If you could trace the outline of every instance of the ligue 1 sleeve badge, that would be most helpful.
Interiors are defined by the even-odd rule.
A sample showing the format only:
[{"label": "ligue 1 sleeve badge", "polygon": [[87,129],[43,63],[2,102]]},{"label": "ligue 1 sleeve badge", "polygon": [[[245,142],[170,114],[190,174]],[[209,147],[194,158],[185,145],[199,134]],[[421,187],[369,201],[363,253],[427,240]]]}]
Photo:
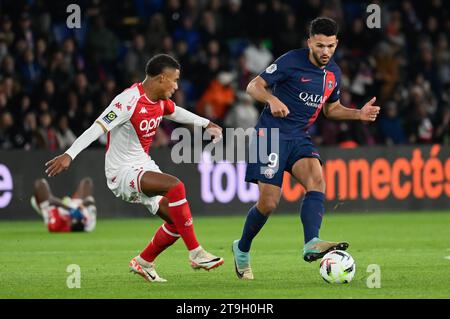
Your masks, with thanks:
[{"label": "ligue 1 sleeve badge", "polygon": [[274,73],[277,69],[277,64],[272,64],[266,68],[266,73],[270,74]]}]

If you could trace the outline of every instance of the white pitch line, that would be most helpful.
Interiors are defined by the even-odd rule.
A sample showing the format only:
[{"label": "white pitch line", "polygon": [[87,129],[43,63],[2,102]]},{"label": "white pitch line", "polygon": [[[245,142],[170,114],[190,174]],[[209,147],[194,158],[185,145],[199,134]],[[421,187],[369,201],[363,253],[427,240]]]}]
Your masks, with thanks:
[{"label": "white pitch line", "polygon": [[446,258],[444,259],[450,260],[450,256],[447,256],[443,258]]}]

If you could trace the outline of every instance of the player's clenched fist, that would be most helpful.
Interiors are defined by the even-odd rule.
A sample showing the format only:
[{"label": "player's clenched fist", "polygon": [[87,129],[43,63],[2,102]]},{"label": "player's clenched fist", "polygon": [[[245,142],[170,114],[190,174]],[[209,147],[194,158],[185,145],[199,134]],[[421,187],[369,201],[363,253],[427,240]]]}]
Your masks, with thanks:
[{"label": "player's clenched fist", "polygon": [[45,171],[49,178],[57,175],[62,172],[62,171],[67,170],[71,163],[72,159],[68,154],[64,153],[64,154],[58,156],[47,162],[45,165],[47,168]]},{"label": "player's clenched fist", "polygon": [[363,121],[371,121],[371,122],[375,121],[379,113],[380,109],[380,107],[375,105],[374,104],[376,100],[376,97],[373,97],[369,102],[365,104],[361,110],[360,115],[360,119]]},{"label": "player's clenched fist", "polygon": [[206,128],[206,130],[213,138],[213,143],[217,143],[222,137],[222,128],[216,124],[212,122],[210,122]]},{"label": "player's clenched fist", "polygon": [[275,96],[268,100],[268,102],[270,106],[271,112],[274,117],[281,117],[281,118],[285,117],[290,113],[288,107],[283,103],[276,97]]}]

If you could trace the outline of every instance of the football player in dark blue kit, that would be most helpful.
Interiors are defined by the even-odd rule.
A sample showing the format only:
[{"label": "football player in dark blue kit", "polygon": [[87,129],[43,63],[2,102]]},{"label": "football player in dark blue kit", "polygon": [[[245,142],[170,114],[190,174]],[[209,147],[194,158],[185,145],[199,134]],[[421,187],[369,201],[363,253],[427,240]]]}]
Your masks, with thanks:
[{"label": "football player in dark blue kit", "polygon": [[[338,43],[337,37],[338,29],[336,22],[328,18],[317,18],[311,22],[307,49],[298,49],[290,51],[281,56],[263,72],[249,83],[247,93],[257,100],[266,104],[256,127],[256,134],[251,142],[250,151],[260,154],[262,141],[267,141],[262,158],[258,155],[256,161],[249,161],[247,166],[246,181],[259,184],[259,198],[256,204],[249,210],[240,240],[234,240],[232,248],[235,262],[236,275],[241,279],[253,279],[253,273],[250,264],[250,247],[253,239],[263,227],[269,216],[276,208],[279,202],[284,171],[288,171],[306,190],[300,213],[304,234],[303,260],[310,262],[319,259],[332,250],[346,250],[349,245],[345,242],[330,242],[319,239],[319,231],[325,211],[324,202],[325,182],[323,176],[320,156],[308,133],[308,129],[314,122],[322,109],[327,118],[337,120],[358,120],[372,122],[377,118],[380,108],[374,105],[376,98],[372,99],[360,109],[345,108],[339,101],[341,78],[341,71],[332,58]],[[273,134],[278,134],[277,138],[273,138]]]}]

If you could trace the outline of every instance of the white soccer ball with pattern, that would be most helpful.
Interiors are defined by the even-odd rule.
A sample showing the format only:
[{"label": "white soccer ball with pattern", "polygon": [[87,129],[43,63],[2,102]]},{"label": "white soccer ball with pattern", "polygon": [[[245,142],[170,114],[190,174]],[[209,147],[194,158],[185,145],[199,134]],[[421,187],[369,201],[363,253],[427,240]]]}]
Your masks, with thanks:
[{"label": "white soccer ball with pattern", "polygon": [[353,278],[355,274],[356,269],[356,265],[352,256],[348,253],[344,251],[339,250],[335,250],[328,253],[323,257],[320,263],[320,273],[323,279],[328,283],[336,283],[340,284],[345,283],[349,283]]}]

